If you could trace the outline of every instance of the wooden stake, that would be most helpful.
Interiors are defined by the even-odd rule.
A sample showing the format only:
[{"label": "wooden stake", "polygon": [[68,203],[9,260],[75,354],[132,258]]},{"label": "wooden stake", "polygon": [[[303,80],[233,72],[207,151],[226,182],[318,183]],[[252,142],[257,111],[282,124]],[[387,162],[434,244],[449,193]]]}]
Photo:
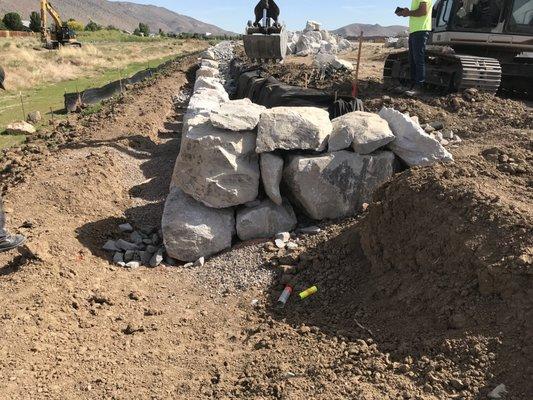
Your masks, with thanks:
[{"label": "wooden stake", "polygon": [[22,93],[23,92],[19,92],[20,98],[22,109],[22,115],[23,113],[22,121],[25,121],[26,119],[26,115],[24,103]]},{"label": "wooden stake", "polygon": [[353,86],[352,95],[355,99],[358,95],[358,82],[360,63],[362,50],[363,36],[363,31],[361,31],[359,41],[358,57],[357,61],[356,72],[355,81]]},{"label": "wooden stake", "polygon": [[52,125],[55,126],[54,115],[53,109],[54,108],[50,107],[51,117]]}]

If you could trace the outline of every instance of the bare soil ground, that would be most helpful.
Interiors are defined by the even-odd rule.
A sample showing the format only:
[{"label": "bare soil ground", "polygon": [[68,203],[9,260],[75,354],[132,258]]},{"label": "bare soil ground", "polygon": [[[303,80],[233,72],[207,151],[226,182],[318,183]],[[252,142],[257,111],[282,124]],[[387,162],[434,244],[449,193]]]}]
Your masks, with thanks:
[{"label": "bare soil ground", "polygon": [[[115,267],[100,249],[106,239],[120,236],[116,225],[127,220],[139,227],[158,224],[179,144],[180,110],[172,107],[171,97],[187,85],[192,58],[177,63],[151,81],[129,90],[117,101],[106,103],[100,113],[64,124],[21,149],[10,150],[0,162],[1,183],[12,229],[29,235],[28,248],[0,256],[0,395],[10,399],[228,399],[293,399],[307,397],[319,399],[485,399],[488,392],[502,382],[509,388],[507,399],[529,400],[532,396],[532,277],[532,123],[530,110],[521,102],[480,95],[427,96],[419,100],[405,99],[383,91],[376,74],[363,75],[362,95],[367,109],[375,110],[385,103],[419,116],[422,122],[439,120],[463,138],[463,143],[450,149],[456,158],[455,164],[407,170],[382,187],[365,213],[355,219],[325,223],[320,235],[299,237],[300,248],[295,252],[275,251],[265,242],[242,243],[198,268],[167,267],[127,270]],[[320,291],[304,302],[293,297],[284,310],[273,307],[285,280],[294,282],[297,291],[316,284]],[[272,267],[281,263],[293,268]]]}]

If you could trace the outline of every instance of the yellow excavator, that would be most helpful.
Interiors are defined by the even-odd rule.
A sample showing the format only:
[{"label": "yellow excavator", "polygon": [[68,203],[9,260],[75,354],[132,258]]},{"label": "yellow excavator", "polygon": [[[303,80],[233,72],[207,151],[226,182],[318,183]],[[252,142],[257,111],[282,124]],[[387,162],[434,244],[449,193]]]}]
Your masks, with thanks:
[{"label": "yellow excavator", "polygon": [[[81,47],[81,43],[76,39],[76,33],[65,24],[57,11],[48,0],[40,0],[41,24],[41,40],[45,48],[50,49],[57,49],[62,46],[68,46]],[[51,29],[48,27],[47,18],[49,14],[53,20],[53,24]]]}]

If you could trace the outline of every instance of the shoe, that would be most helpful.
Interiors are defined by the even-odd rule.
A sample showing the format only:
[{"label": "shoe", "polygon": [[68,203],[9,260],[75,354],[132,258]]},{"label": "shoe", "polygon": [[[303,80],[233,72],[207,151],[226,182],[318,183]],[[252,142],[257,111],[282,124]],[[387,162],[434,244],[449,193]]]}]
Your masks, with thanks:
[{"label": "shoe", "polygon": [[22,245],[26,242],[26,237],[25,237],[21,235],[10,235],[3,239],[5,240],[0,242],[0,252],[5,252],[16,248]]},{"label": "shoe", "polygon": [[413,88],[413,89],[405,91],[404,94],[405,95],[409,97],[420,97],[423,93],[423,92],[422,88],[418,87]]}]

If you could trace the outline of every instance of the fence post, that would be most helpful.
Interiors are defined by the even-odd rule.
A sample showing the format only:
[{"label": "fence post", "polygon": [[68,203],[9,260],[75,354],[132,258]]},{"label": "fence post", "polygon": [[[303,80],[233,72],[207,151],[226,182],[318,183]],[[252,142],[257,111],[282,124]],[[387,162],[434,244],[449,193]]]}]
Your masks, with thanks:
[{"label": "fence post", "polygon": [[26,115],[24,103],[23,98],[22,92],[19,92],[20,98],[22,109],[22,115],[23,113],[22,121],[25,121],[26,119]]}]

